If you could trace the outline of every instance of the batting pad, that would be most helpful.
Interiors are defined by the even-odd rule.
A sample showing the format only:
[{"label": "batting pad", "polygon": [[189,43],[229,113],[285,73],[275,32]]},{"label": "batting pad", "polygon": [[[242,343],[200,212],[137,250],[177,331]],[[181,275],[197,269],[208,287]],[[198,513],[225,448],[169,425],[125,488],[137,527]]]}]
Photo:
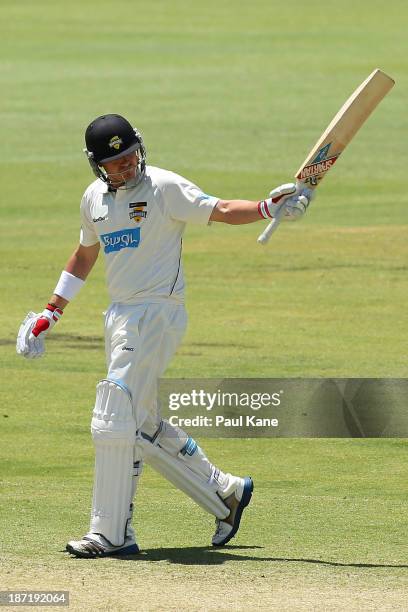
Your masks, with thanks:
[{"label": "batting pad", "polygon": [[136,482],[134,465],[139,459],[135,445],[136,427],[136,422],[134,418],[131,397],[127,389],[110,380],[102,380],[97,386],[95,407],[93,413],[91,428],[95,449],[95,470],[90,532],[101,534],[113,544],[119,546],[124,544],[126,529],[132,513],[132,500]]},{"label": "batting pad", "polygon": [[[146,462],[179,489],[189,496],[206,511],[220,519],[224,519],[229,515],[229,510],[217,492],[218,486],[214,479],[214,471],[220,472],[210,464],[196,443],[181,430],[166,431],[168,425],[173,430],[166,421],[162,421],[160,432],[152,438],[143,435],[141,440],[143,453]],[[179,440],[181,436],[186,439]]]}]

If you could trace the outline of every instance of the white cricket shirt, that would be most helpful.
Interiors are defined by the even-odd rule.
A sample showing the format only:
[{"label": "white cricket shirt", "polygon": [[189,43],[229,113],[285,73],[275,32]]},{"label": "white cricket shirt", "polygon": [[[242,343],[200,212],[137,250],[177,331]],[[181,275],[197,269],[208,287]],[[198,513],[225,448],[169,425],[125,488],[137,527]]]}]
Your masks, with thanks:
[{"label": "white cricket shirt", "polygon": [[184,297],[184,279],[181,259],[182,237],[187,222],[206,225],[213,209],[219,198],[205,194],[201,189],[186,179],[172,172],[147,165],[145,176],[135,188],[127,190],[120,189],[115,192],[108,191],[107,185],[100,179],[95,180],[86,190],[81,201],[81,224],[80,243],[86,247],[100,242],[105,257],[108,291],[113,302],[134,303],[147,300],[158,301],[165,299],[182,302]]}]

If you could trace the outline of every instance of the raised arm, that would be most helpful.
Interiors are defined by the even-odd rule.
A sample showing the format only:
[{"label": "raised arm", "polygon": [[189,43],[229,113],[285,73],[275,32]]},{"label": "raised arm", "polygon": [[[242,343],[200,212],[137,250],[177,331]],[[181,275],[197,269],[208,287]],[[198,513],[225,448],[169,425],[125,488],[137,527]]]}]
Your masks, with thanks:
[{"label": "raised arm", "polygon": [[260,220],[260,215],[258,211],[258,202],[246,200],[219,200],[214,208],[210,217],[210,221],[232,224],[247,224]]},{"label": "raised arm", "polygon": [[236,225],[252,223],[261,219],[270,219],[274,218],[276,213],[281,209],[282,204],[285,208],[285,218],[292,220],[296,219],[304,214],[311,198],[311,190],[306,188],[300,189],[293,183],[289,183],[280,186],[271,191],[268,198],[261,201],[239,200],[219,200],[214,208],[210,217],[210,221],[221,222]]}]

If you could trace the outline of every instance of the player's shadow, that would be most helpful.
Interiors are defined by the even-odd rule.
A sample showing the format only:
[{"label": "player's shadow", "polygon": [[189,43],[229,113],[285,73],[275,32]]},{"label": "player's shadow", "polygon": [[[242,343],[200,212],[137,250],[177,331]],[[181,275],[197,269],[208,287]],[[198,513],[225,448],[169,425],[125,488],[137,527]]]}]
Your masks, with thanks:
[{"label": "player's shadow", "polygon": [[365,563],[345,563],[333,561],[328,561],[320,559],[302,558],[268,557],[237,554],[232,553],[244,550],[264,549],[264,546],[225,546],[221,549],[210,546],[203,547],[169,548],[164,548],[144,549],[139,554],[120,557],[116,557],[117,560],[126,561],[144,561],[148,562],[163,561],[167,561],[174,564],[187,565],[221,565],[227,561],[260,561],[306,563],[342,567],[367,568],[401,568],[408,569],[408,564],[387,564]]},{"label": "player's shadow", "polygon": [[273,559],[256,556],[242,555],[235,555],[231,553],[235,550],[238,551],[245,550],[262,549],[262,546],[224,546],[221,550],[208,545],[201,547],[169,548],[161,548],[143,549],[139,554],[115,558],[119,560],[155,562],[156,561],[167,561],[174,564],[187,565],[221,565],[227,561],[267,561]]},{"label": "player's shadow", "polygon": [[96,350],[103,349],[104,345],[104,339],[101,334],[101,336],[85,336],[73,334],[65,333],[55,333],[55,335],[51,335],[47,340],[57,344],[63,344],[64,348],[80,348],[90,350]]}]

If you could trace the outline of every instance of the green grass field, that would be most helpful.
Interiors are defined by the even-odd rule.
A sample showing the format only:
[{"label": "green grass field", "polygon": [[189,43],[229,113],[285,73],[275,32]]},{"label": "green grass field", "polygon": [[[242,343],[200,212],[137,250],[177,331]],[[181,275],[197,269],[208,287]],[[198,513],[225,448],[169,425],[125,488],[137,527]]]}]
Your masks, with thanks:
[{"label": "green grass field", "polygon": [[289,180],[329,120],[356,86],[377,66],[393,76],[397,84],[345,152],[321,187],[304,221],[282,226],[266,249],[255,244],[261,226],[187,228],[184,256],[190,323],[188,333],[166,375],[184,377],[406,377],[407,298],[406,129],[407,68],[406,3],[374,0],[254,2],[178,0],[147,3],[127,0],[67,3],[23,0],[2,5],[0,83],[2,194],[2,261],[0,460],[0,589],[69,589],[74,610],[404,610],[408,595],[407,448],[406,440],[200,440],[213,460],[229,470],[253,474],[256,491],[239,535],[225,550],[210,550],[211,519],[147,468],[143,478],[135,520],[143,555],[127,560],[77,561],[62,553],[66,540],[82,535],[87,528],[92,482],[93,452],[88,428],[96,381],[104,376],[103,311],[107,305],[102,260],[49,339],[47,357],[32,363],[15,356],[15,331],[28,310],[41,310],[79,236],[79,198],[92,177],[83,153],[83,131],[92,118],[107,111],[127,115],[144,134],[150,164],[178,171],[220,198],[263,198],[272,187]]}]

